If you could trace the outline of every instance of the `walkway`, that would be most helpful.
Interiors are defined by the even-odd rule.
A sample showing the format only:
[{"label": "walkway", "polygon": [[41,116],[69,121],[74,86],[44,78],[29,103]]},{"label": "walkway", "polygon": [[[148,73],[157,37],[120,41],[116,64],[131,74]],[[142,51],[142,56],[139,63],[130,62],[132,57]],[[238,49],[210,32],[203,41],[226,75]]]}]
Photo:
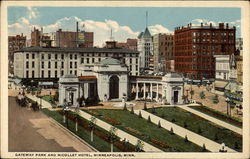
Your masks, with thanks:
[{"label": "walkway", "polygon": [[25,96],[30,99],[36,102],[40,105],[40,101],[42,104],[42,108],[52,108],[51,104],[48,102],[35,96],[36,95],[26,94]]},{"label": "walkway", "polygon": [[[122,139],[126,138],[131,144],[136,145],[138,140],[139,140],[139,139],[119,129],[117,129],[117,136],[121,138]],[[161,152],[163,151],[143,141],[144,145],[143,151],[144,150],[146,152]],[[108,131],[109,131],[112,126],[112,125],[109,124],[97,118],[96,119],[96,125]],[[88,120],[90,120],[90,119],[92,115],[90,115],[90,114],[83,111],[79,111],[79,115],[84,118]]]},{"label": "walkway", "polygon": [[222,127],[224,127],[228,129],[241,135],[242,135],[242,129],[236,126],[230,124],[221,120],[215,118],[206,114],[191,108],[186,105],[184,106],[177,106],[180,108],[190,112],[201,117],[214,123]]},{"label": "walkway", "polygon": [[[134,112],[138,115],[140,111],[143,118],[148,119],[149,114],[151,118],[152,123],[158,124],[159,120],[161,122],[161,126],[166,129],[170,131],[172,126],[174,133],[184,138],[187,136],[188,140],[202,147],[204,143],[205,145],[207,150],[211,151],[212,152],[219,152],[219,150],[221,146],[221,144],[215,142],[202,136],[195,133],[177,125],[170,122],[155,115],[147,112],[148,111],[140,110],[134,110]],[[227,147],[228,152],[236,152],[236,151]]]}]

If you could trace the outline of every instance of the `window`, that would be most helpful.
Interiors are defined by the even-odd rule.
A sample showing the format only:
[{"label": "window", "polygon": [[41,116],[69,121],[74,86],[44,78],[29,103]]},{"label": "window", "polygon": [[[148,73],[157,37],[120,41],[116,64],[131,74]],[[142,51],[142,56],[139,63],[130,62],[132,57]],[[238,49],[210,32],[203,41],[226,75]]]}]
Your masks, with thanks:
[{"label": "window", "polygon": [[48,59],[51,59],[51,54],[48,54]]},{"label": "window", "polygon": [[32,71],[32,78],[36,77],[35,76],[35,71]]},{"label": "window", "polygon": [[130,65],[132,62],[132,58],[130,58]]},{"label": "window", "polygon": [[72,62],[70,62],[70,68],[72,68]]},{"label": "window", "polygon": [[55,68],[57,68],[57,62],[55,62]]},{"label": "window", "polygon": [[89,58],[87,58],[87,64],[89,64]]},{"label": "window", "polygon": [[32,68],[35,68],[35,63],[36,62],[32,61]]},{"label": "window", "polygon": [[138,59],[136,59],[136,65],[138,63]]},{"label": "window", "polygon": [[62,60],[61,64],[61,68],[64,68],[64,62]]},{"label": "window", "polygon": [[29,71],[26,71],[26,78],[29,78]]},{"label": "window", "polygon": [[77,70],[75,70],[75,74],[77,77]]},{"label": "window", "polygon": [[101,60],[101,58],[98,58],[99,63]]},{"label": "window", "polygon": [[62,77],[64,75],[64,71],[62,69],[61,74]]},{"label": "window", "polygon": [[35,54],[32,54],[32,59],[35,59]]},{"label": "window", "polygon": [[48,78],[52,77],[51,76],[51,71],[49,69],[48,74]]},{"label": "window", "polygon": [[73,56],[71,55],[73,54],[70,54],[70,58],[71,60]]},{"label": "window", "polygon": [[51,62],[49,60],[48,64],[48,68],[51,68]]},{"label": "window", "polygon": [[75,61],[77,58],[77,54],[75,54]]},{"label": "window", "polygon": [[77,62],[75,62],[75,68],[77,68]]},{"label": "window", "polygon": [[42,69],[41,76],[43,79],[44,77],[44,71]]},{"label": "window", "polygon": [[70,70],[70,74],[72,74],[72,70]]},{"label": "window", "polygon": [[41,57],[41,59],[44,59],[44,54],[42,54]]},{"label": "window", "polygon": [[57,78],[57,71],[55,71],[55,78]]},{"label": "window", "polygon": [[64,59],[64,54],[61,54],[61,59]]},{"label": "window", "polygon": [[26,54],[26,59],[29,59],[29,54]]},{"label": "window", "polygon": [[55,59],[59,58],[58,57],[57,53],[56,55],[55,53]]},{"label": "window", "polygon": [[44,62],[42,60],[41,67],[42,68],[44,68]]},{"label": "window", "polygon": [[27,70],[29,67],[29,62],[27,60],[26,65]]},{"label": "window", "polygon": [[96,62],[95,61],[95,58],[92,58],[92,63]]},{"label": "window", "polygon": [[136,65],[136,71],[138,71],[138,65]]},{"label": "window", "polygon": [[81,58],[81,63],[84,63],[84,58]]}]

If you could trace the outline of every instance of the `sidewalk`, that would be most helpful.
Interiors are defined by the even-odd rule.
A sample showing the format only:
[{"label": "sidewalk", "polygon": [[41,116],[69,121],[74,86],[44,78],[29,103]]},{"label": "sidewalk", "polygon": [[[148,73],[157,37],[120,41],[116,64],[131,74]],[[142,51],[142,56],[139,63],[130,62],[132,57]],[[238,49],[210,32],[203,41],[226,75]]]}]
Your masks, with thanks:
[{"label": "sidewalk", "polygon": [[[148,119],[149,114],[151,118],[152,123],[158,124],[158,121],[160,121],[162,127],[170,131],[172,126],[174,133],[184,138],[187,136],[188,140],[202,147],[204,143],[205,145],[207,150],[211,151],[212,152],[219,152],[219,150],[221,146],[221,144],[215,142],[202,136],[195,133],[179,126],[168,121],[145,111],[143,110],[135,110],[133,111],[138,115],[140,111],[143,118]],[[236,151],[232,149],[227,147],[228,152],[236,152]]]},{"label": "sidewalk", "polygon": [[221,120],[217,119],[213,117],[198,111],[194,109],[190,108],[186,105],[187,106],[177,106],[180,108],[190,112],[201,117],[214,123],[222,127],[224,127],[228,129],[241,135],[242,135],[242,129],[238,127],[232,125],[228,123]]},{"label": "sidewalk", "polygon": [[[136,145],[137,143],[138,138],[135,137],[119,129],[117,129],[117,136],[121,138],[122,139],[126,138],[131,144]],[[146,152],[161,152],[163,151],[143,141],[144,145],[143,151],[144,150]],[[112,126],[112,125],[109,124],[97,118],[96,119],[96,125],[108,131],[109,131]],[[90,119],[92,115],[89,114],[83,111],[79,111],[79,115],[84,118],[88,120],[90,120]]]},{"label": "sidewalk", "polygon": [[42,102],[42,108],[52,108],[51,104],[48,102],[35,96],[34,94],[34,96],[30,94],[26,94],[25,96],[30,99],[36,102],[40,105]]}]

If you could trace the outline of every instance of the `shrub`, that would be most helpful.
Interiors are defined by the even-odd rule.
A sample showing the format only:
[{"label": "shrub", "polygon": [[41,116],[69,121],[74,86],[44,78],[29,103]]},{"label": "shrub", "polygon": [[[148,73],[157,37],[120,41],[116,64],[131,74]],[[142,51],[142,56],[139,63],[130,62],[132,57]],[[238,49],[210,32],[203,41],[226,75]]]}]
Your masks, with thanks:
[{"label": "shrub", "polygon": [[234,148],[237,149],[239,149],[239,145],[238,142],[235,142],[234,144]]},{"label": "shrub", "polygon": [[152,117],[148,116],[148,122],[151,123],[151,118]]},{"label": "shrub", "polygon": [[187,124],[184,120],[184,128],[187,128]]},{"label": "shrub", "polygon": [[203,144],[202,151],[203,152],[207,151],[206,148],[205,144]]},{"label": "shrub", "polygon": [[189,141],[187,137],[187,136],[186,134],[185,139],[184,141],[187,142]]},{"label": "shrub", "polygon": [[134,114],[134,108],[132,106],[131,111],[131,112],[129,113]]},{"label": "shrub", "polygon": [[205,93],[202,91],[200,94],[200,98],[203,99],[205,99]]},{"label": "shrub", "polygon": [[139,118],[142,118],[141,111],[139,111],[139,116],[138,114]]},{"label": "shrub", "polygon": [[147,110],[147,106],[145,101],[144,104],[144,110]]},{"label": "shrub", "polygon": [[161,128],[161,124],[159,120],[158,124],[158,128]]},{"label": "shrub", "polygon": [[214,137],[214,140],[217,141],[218,139],[218,137],[217,132]]},{"label": "shrub", "polygon": [[174,133],[173,128],[171,126],[170,133],[172,136]]},{"label": "shrub", "polygon": [[173,117],[172,122],[176,122],[176,121]]},{"label": "shrub", "polygon": [[154,106],[152,108],[152,113],[155,114],[156,112]]},{"label": "shrub", "polygon": [[197,132],[200,134],[202,133],[202,131],[199,125]]},{"label": "shrub", "polygon": [[125,102],[123,109],[124,110],[126,111],[127,109],[126,103]]}]

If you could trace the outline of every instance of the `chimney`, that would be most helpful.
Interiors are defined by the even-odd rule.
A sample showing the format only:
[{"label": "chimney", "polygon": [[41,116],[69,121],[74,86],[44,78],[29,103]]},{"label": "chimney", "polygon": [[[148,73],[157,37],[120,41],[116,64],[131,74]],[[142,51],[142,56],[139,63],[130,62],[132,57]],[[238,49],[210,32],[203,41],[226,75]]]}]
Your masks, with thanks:
[{"label": "chimney", "polygon": [[203,23],[201,23],[201,27],[203,27]]}]

